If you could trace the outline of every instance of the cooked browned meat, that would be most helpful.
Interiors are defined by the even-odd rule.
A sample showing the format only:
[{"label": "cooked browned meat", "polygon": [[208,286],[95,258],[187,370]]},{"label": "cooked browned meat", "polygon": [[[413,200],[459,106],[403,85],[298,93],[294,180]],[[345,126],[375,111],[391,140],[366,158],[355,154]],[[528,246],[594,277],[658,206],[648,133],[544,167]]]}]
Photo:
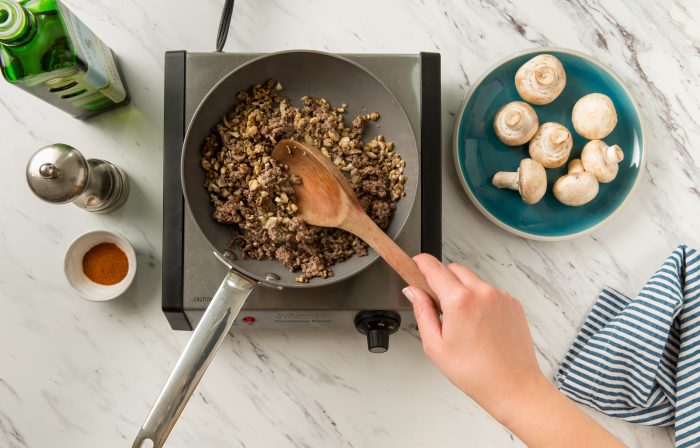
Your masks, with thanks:
[{"label": "cooked browned meat", "polygon": [[367,122],[379,120],[379,112],[357,115],[349,128],[344,121],[346,104],[334,109],[324,98],[303,97],[301,107],[294,107],[290,100],[280,95],[282,85],[271,80],[237,94],[238,104],[221,120],[203,144],[201,165],[207,174],[204,186],[208,191],[214,208],[213,218],[219,222],[235,226],[238,234],[231,243],[240,245],[242,254],[257,259],[277,259],[292,271],[302,270],[296,281],[305,282],[314,277],[326,278],[333,275],[331,266],[356,254],[362,256],[368,254],[365,243],[345,231],[306,225],[297,214],[294,184],[301,181],[289,174],[286,166],[275,161],[270,155],[277,141],[288,137],[316,146],[345,174],[360,202],[370,217],[383,229],[387,228],[397,202],[403,196],[406,177],[403,173],[405,163],[394,149],[394,144],[380,135],[366,143],[362,140]]}]

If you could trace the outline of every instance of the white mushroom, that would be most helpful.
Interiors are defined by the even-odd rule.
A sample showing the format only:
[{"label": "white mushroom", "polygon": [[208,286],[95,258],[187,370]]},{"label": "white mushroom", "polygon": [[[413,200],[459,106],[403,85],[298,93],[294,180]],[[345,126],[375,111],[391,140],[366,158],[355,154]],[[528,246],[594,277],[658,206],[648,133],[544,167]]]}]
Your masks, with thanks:
[{"label": "white mushroom", "polygon": [[578,134],[590,140],[601,139],[607,136],[612,132],[616,125],[618,120],[615,108],[611,100],[608,96],[598,93],[592,93],[580,98],[575,104],[572,111],[572,120],[574,128]]},{"label": "white mushroom", "polygon": [[555,100],[563,90],[566,84],[566,75],[563,67],[560,61],[554,56],[547,54],[541,54],[531,59],[519,68],[515,76],[515,85],[518,92],[523,99],[528,102],[533,104],[540,105],[548,104]]},{"label": "white mushroom", "polygon": [[584,169],[595,176],[599,183],[608,183],[616,178],[618,171],[618,163],[624,159],[624,154],[620,146],[616,145],[609,146],[601,140],[592,140],[585,145],[582,151],[581,159]]},{"label": "white mushroom", "polygon": [[518,191],[523,201],[527,204],[534,204],[540,201],[546,192],[547,184],[547,179],[544,167],[539,163],[533,160],[526,158],[521,161],[519,167],[516,172],[499,172],[495,174],[492,181],[494,186],[498,188],[506,188]]},{"label": "white mushroom", "polygon": [[537,115],[535,111],[529,104],[519,101],[514,101],[505,105],[498,110],[494,119],[494,130],[498,138],[505,144],[511,146],[518,146],[527,143],[534,135],[538,127],[539,123]]},{"label": "white mushroom", "polygon": [[585,171],[580,159],[575,159],[570,162],[568,166],[568,174],[561,177],[556,181],[553,187],[553,193],[557,200],[566,205],[573,206],[581,206],[593,200],[598,193],[599,189],[598,183],[594,175]]},{"label": "white mushroom", "polygon": [[529,153],[531,158],[539,162],[546,168],[556,168],[564,165],[569,158],[573,144],[572,136],[566,127],[560,124],[551,122],[541,124],[529,145]]}]

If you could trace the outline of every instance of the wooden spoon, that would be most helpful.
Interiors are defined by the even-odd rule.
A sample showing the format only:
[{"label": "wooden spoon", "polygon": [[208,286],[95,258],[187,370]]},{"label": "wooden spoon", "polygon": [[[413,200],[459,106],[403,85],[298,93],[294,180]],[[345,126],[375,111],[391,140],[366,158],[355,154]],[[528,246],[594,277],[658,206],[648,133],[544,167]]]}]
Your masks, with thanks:
[{"label": "wooden spoon", "polygon": [[280,141],[273,150],[272,157],[288,166],[290,171],[301,178],[302,183],[296,186],[296,200],[301,218],[308,224],[324,227],[336,227],[352,233],[367,243],[410,285],[419,287],[425,291],[437,302],[437,298],[428,285],[426,279],[413,260],[388,236],[382,231],[366,213],[344,176],[328,157],[324,156],[319,149],[307,144],[285,139]]}]

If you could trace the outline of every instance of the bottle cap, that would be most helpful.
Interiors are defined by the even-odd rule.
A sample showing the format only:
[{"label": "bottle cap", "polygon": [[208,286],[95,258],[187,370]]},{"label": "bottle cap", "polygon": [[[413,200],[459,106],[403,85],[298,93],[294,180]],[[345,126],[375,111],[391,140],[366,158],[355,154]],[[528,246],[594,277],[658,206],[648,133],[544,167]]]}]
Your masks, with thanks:
[{"label": "bottle cap", "polygon": [[13,0],[0,0],[0,40],[5,41],[11,41],[20,37],[26,28],[28,19],[26,12],[20,4]]},{"label": "bottle cap", "polygon": [[87,161],[79,151],[72,147],[64,144],[54,144],[39,149],[29,160],[26,171],[26,176],[30,189],[40,198],[48,202],[60,204],[72,201],[84,191],[89,179],[89,170]]}]

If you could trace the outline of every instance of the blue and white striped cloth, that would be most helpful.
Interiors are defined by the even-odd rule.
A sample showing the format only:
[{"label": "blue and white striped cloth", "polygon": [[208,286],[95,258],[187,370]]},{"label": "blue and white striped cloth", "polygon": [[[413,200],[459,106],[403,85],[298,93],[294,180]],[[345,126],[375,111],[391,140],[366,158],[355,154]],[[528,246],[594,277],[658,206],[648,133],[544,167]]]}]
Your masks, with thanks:
[{"label": "blue and white striped cloth", "polygon": [[603,290],[584,323],[558,372],[558,387],[573,400],[592,407],[606,414],[639,424],[658,426],[673,426],[675,430],[675,447],[700,447],[700,252],[680,245],[647,283],[637,297],[632,299],[612,289]]}]

